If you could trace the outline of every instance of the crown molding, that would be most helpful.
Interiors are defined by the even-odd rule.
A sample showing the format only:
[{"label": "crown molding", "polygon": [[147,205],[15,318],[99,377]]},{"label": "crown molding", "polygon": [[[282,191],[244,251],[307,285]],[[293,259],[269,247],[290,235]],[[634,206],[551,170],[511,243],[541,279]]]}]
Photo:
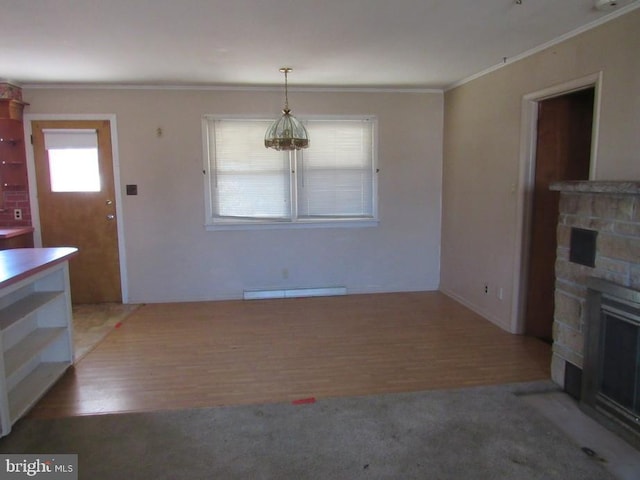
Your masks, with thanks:
[{"label": "crown molding", "polygon": [[639,8],[640,8],[640,2],[634,1],[635,2],[619,9],[592,22],[573,30],[550,41],[533,48],[513,57],[506,58],[504,62],[493,66],[479,72],[449,85],[444,88],[444,92],[449,91],[493,72],[511,64],[531,56],[551,47],[604,24]]},{"label": "crown molding", "polygon": [[[269,86],[243,86],[221,85],[192,85],[146,84],[121,84],[99,83],[51,83],[40,82],[36,83],[25,83],[20,86],[24,89],[40,90],[45,89],[63,89],[114,90],[155,90],[178,91],[228,91],[251,92],[281,92],[283,87]],[[424,88],[371,87],[289,87],[288,91],[301,92],[311,92],[360,93],[397,93],[444,94],[444,89]]]}]

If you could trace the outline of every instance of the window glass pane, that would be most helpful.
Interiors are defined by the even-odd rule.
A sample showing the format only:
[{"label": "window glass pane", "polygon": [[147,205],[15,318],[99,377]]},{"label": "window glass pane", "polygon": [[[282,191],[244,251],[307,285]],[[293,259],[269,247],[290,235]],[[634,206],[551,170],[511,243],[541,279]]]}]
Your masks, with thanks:
[{"label": "window glass pane", "polygon": [[311,121],[306,125],[312,140],[309,148],[301,153],[299,160],[298,205],[299,216],[314,217],[373,217],[373,179],[372,122],[365,120],[331,120],[329,121]]},{"label": "window glass pane", "polygon": [[233,120],[216,120],[210,124],[210,136],[213,140],[210,146],[212,162],[210,170],[216,173],[212,176],[212,209],[215,215],[221,217],[263,218],[286,219],[291,217],[291,206],[289,168],[289,158],[287,154],[270,149],[266,149],[263,144],[264,134],[270,123],[269,121]]},{"label": "window glass pane", "polygon": [[51,190],[54,192],[97,192],[101,190],[101,184],[97,148],[70,149],[66,148],[64,149],[48,149]]}]

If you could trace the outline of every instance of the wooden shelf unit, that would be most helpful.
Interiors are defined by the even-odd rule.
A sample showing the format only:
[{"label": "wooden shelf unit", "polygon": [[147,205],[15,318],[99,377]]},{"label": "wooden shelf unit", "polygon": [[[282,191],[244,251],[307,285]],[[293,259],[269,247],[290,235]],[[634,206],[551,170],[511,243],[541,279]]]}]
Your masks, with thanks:
[{"label": "wooden shelf unit", "polygon": [[74,362],[71,300],[69,286],[68,262],[62,257],[50,262],[34,262],[35,255],[43,251],[60,250],[72,255],[77,249],[61,249],[22,249],[0,252],[0,263],[15,261],[14,266],[18,266],[14,277],[0,283],[0,433],[3,437],[10,432],[13,424],[31,408]]},{"label": "wooden shelf unit", "polygon": [[19,100],[7,98],[1,98],[0,103],[0,210],[5,209],[5,191],[26,191],[28,187],[28,179],[26,163],[26,154],[23,124],[23,109],[28,104]]},{"label": "wooden shelf unit", "polygon": [[0,118],[0,184],[3,190],[23,190],[27,188],[26,153],[24,142],[23,121],[14,119]]}]

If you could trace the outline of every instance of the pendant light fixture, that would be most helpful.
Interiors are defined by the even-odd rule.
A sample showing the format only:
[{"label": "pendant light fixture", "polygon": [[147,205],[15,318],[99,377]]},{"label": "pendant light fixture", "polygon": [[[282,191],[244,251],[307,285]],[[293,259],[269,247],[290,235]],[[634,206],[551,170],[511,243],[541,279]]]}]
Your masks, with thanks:
[{"label": "pendant light fixture", "polygon": [[265,147],[277,150],[299,150],[309,147],[309,140],[307,130],[290,112],[288,101],[288,74],[293,70],[288,67],[283,67],[278,70],[285,74],[285,104],[282,112],[282,116],[273,123],[266,132],[264,140]]}]

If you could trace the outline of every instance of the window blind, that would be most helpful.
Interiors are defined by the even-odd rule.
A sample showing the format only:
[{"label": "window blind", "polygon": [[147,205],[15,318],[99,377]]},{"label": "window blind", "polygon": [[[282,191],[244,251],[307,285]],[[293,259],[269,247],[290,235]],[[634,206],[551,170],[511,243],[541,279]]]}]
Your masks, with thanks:
[{"label": "window blind", "polygon": [[47,150],[58,149],[86,149],[98,147],[97,132],[95,129],[43,129],[45,147]]},{"label": "window blind", "polygon": [[356,120],[314,120],[306,122],[311,142],[310,148],[298,153],[298,217],[331,217],[335,218],[350,217],[369,218],[373,217],[373,185],[374,179],[373,150],[373,126],[371,121],[366,118]]},{"label": "window blind", "polygon": [[285,153],[264,148],[263,143],[264,134],[271,121],[251,120],[232,120],[216,120],[209,122],[210,136],[214,141],[210,143],[211,170],[213,211],[217,217],[225,217],[265,219],[288,219],[291,215],[291,189],[289,177],[289,157]]},{"label": "window blind", "polygon": [[229,118],[206,116],[204,120],[208,153],[206,179],[207,225],[222,227],[280,223],[334,224],[347,225],[349,219],[361,225],[377,218],[376,208],[377,200],[375,153],[375,117],[338,117],[306,120],[305,124],[311,137],[309,149],[283,152],[264,148],[264,134],[271,123],[270,119]]}]

